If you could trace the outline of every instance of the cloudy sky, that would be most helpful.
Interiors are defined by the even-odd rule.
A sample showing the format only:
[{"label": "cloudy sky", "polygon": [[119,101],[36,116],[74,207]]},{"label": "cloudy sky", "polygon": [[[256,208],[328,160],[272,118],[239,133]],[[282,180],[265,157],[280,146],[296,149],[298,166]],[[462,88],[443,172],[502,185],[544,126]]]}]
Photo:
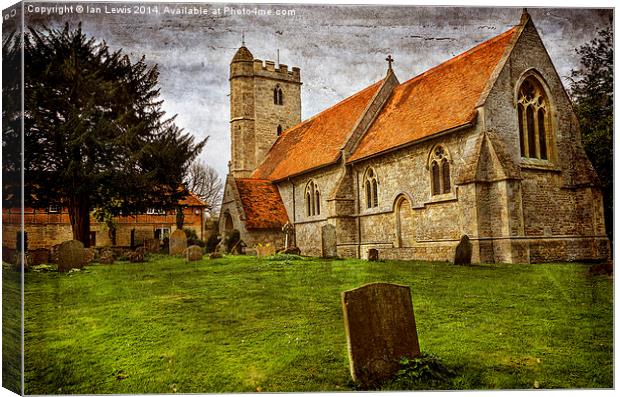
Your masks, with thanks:
[{"label": "cloudy sky", "polygon": [[[230,157],[228,65],[245,33],[245,41],[255,58],[275,60],[279,49],[281,63],[302,68],[302,119],[307,118],[382,78],[387,70],[386,55],[393,54],[395,73],[402,82],[518,24],[522,8],[499,8],[392,6],[283,5],[210,3],[144,3],[120,2],[112,3],[79,1],[30,4],[52,8],[25,8],[26,26],[81,22],[86,33],[106,41],[113,50],[121,48],[136,58],[145,55],[148,63],[159,64],[161,92],[165,109],[170,115],[177,114],[177,124],[198,137],[211,137],[201,157],[224,177]],[[612,10],[574,8],[570,9],[528,8],[560,76],[566,76],[579,65],[574,49],[593,39],[596,33],[612,16]],[[284,10],[290,15],[253,15],[256,10],[262,12]],[[190,15],[188,9],[197,9],[208,14]],[[62,5],[73,6],[71,11],[60,14]],[[130,9],[131,13],[110,13]]]}]

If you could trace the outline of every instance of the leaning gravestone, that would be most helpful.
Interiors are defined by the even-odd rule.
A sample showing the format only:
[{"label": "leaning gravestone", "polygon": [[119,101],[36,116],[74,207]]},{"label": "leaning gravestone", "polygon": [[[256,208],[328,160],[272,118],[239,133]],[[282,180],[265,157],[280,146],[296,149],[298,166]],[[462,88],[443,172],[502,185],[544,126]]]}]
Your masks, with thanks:
[{"label": "leaning gravestone", "polygon": [[177,229],[170,235],[169,240],[169,255],[182,255],[187,247],[187,238],[185,233],[182,229]]},{"label": "leaning gravestone", "polygon": [[342,293],[342,300],[351,374],[353,380],[365,387],[373,387],[390,378],[399,370],[399,362],[403,357],[412,358],[419,356],[420,352],[412,303],[409,287],[394,284],[382,283],[373,283]]},{"label": "leaning gravestone", "polygon": [[456,248],[454,262],[455,265],[467,265],[471,264],[472,250],[472,245],[467,235],[463,235],[459,243]]},{"label": "leaning gravestone", "polygon": [[188,247],[185,251],[185,255],[186,261],[197,261],[202,259],[203,255],[203,248],[197,245],[193,245]]},{"label": "leaning gravestone", "polygon": [[58,272],[66,272],[73,268],[81,269],[86,264],[87,260],[86,251],[81,241],[76,240],[69,240],[71,241],[66,241],[60,244],[58,248]]}]

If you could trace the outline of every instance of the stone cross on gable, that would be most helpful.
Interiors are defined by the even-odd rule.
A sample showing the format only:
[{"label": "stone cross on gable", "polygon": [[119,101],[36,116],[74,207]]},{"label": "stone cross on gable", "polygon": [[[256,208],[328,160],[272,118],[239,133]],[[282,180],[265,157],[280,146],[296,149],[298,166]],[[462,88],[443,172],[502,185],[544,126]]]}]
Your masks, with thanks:
[{"label": "stone cross on gable", "polygon": [[282,230],[285,234],[285,249],[288,249],[292,243],[293,242],[292,238],[295,232],[295,229],[293,225],[289,222],[288,222],[283,226]]},{"label": "stone cross on gable", "polygon": [[386,60],[388,63],[388,67],[391,71],[392,67],[392,63],[394,62],[394,60],[391,55],[387,55],[389,56],[386,59]]}]

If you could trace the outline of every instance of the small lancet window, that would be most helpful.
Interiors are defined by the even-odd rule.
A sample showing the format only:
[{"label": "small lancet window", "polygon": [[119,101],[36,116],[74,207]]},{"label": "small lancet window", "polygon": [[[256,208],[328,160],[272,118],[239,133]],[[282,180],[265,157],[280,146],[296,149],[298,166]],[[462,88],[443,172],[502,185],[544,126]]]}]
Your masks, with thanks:
[{"label": "small lancet window", "polygon": [[320,199],[321,197],[320,192],[317,186],[314,181],[310,181],[306,186],[305,195],[306,216],[320,215],[321,207]]},{"label": "small lancet window", "polygon": [[281,125],[278,125],[277,128],[277,136],[280,136],[281,135],[283,130]]},{"label": "small lancet window", "polygon": [[551,128],[549,113],[550,106],[545,91],[537,78],[530,76],[524,80],[519,89],[518,93],[517,110],[520,144],[520,151],[521,157],[547,160],[549,157],[549,135]]},{"label": "small lancet window", "polygon": [[449,153],[441,146],[436,146],[433,150],[430,157],[431,185],[431,189],[432,195],[437,195],[449,193],[451,190],[450,163]]},{"label": "small lancet window", "polygon": [[274,103],[274,104],[279,105],[283,105],[283,94],[282,90],[279,85],[276,85],[276,86],[273,91]]},{"label": "small lancet window", "polygon": [[373,208],[378,206],[378,182],[376,174],[373,168],[369,168],[366,173],[364,185],[366,196],[366,208]]}]

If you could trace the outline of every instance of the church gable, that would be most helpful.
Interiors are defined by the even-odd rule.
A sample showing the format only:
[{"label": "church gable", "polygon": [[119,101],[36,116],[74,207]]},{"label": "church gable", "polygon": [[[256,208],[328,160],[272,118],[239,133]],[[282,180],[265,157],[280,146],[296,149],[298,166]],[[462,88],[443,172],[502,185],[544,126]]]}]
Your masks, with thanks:
[{"label": "church gable", "polygon": [[[493,85],[484,101],[483,124],[485,128],[494,130],[504,143],[507,153],[518,166],[530,169],[539,169],[553,171],[561,171],[565,186],[576,186],[596,183],[597,179],[596,174],[582,146],[578,122],[574,113],[570,99],[529,14],[524,12],[515,41],[511,46],[506,60]],[[533,106],[528,106],[528,96],[534,96],[541,99]]]}]

